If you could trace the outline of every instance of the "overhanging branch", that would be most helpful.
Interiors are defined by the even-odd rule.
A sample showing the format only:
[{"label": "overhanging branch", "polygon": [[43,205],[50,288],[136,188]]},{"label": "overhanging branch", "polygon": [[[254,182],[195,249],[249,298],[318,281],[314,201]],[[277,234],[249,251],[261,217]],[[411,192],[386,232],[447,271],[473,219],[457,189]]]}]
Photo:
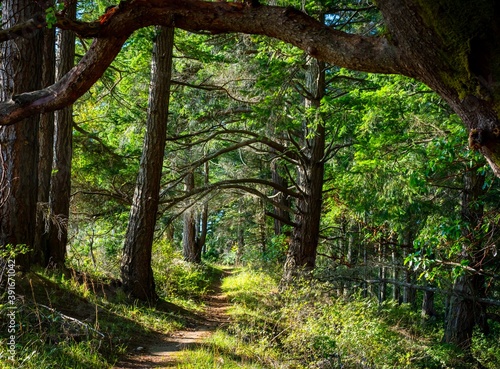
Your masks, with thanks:
[{"label": "overhanging branch", "polygon": [[46,89],[20,94],[11,100],[0,103],[0,125],[9,125],[35,114],[57,110],[70,105],[86,92],[101,76],[114,59],[124,43],[135,30],[152,25],[174,26],[190,31],[206,30],[215,33],[241,32],[242,33],[264,35],[282,40],[304,50],[314,57],[342,67],[366,72],[407,74],[397,48],[384,37],[369,37],[345,33],[332,29],[301,12],[289,7],[264,6],[252,7],[245,3],[227,2],[209,2],[198,0],[128,0],[120,3],[116,11],[105,21],[86,23],[67,19],[59,14],[56,25],[62,29],[73,30],[82,37],[96,37],[91,47],[78,64],[59,81]]}]

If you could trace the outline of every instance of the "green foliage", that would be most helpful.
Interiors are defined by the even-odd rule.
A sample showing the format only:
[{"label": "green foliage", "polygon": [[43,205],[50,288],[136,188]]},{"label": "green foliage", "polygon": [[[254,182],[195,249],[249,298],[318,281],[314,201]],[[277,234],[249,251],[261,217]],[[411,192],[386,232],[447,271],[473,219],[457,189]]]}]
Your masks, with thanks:
[{"label": "green foliage", "polygon": [[[216,358],[221,363],[236,357],[244,362],[256,362],[268,367],[283,368],[293,361],[293,368],[310,368],[322,365],[333,368],[358,368],[365,367],[388,368],[451,368],[466,364],[463,353],[440,343],[442,331],[433,325],[421,324],[420,314],[416,312],[408,305],[388,301],[380,304],[370,299],[334,297],[328,285],[323,285],[310,280],[296,283],[294,287],[277,294],[277,283],[265,273],[248,270],[243,270],[224,279],[222,287],[235,306],[231,310],[232,322],[226,331],[220,331],[204,344],[208,347],[193,355],[204,355],[205,359]],[[492,349],[483,354],[491,356],[496,350]],[[477,350],[486,345],[479,340]],[[186,358],[193,352],[188,351]]]},{"label": "green foliage", "polygon": [[499,366],[500,360],[500,341],[497,337],[500,330],[500,324],[494,323],[491,328],[492,332],[488,335],[486,335],[478,330],[475,330],[474,335],[472,350],[473,354],[477,359],[485,368],[489,369],[493,369]]},{"label": "green foliage", "polygon": [[254,306],[262,301],[263,298],[273,291],[277,291],[276,281],[267,274],[263,272],[257,272],[250,270],[243,270],[238,273],[224,279],[223,281],[222,288],[230,300],[246,306]]},{"label": "green foliage", "polygon": [[272,262],[270,263],[276,262],[280,264],[284,261],[286,255],[286,251],[288,246],[288,237],[284,234],[279,234],[281,235],[276,235],[271,238],[269,243],[266,249],[264,254],[263,252],[262,258],[264,262]]},{"label": "green foliage", "polygon": [[48,28],[51,29],[55,24],[57,20],[56,17],[56,13],[59,12],[64,9],[64,4],[60,3],[58,3],[54,6],[48,7],[45,11],[46,23]]},{"label": "green foliage", "polygon": [[31,248],[25,244],[21,244],[15,245],[8,244],[3,246],[2,245],[2,249],[0,249],[0,259],[6,260],[10,259],[14,259],[19,255],[24,255],[30,252]]},{"label": "green foliage", "polygon": [[168,299],[177,298],[198,299],[205,295],[209,290],[212,280],[218,272],[209,266],[192,264],[184,261],[180,252],[175,250],[171,244],[167,241],[155,242],[153,253],[153,269],[155,276],[156,289],[158,294],[163,298]]}]

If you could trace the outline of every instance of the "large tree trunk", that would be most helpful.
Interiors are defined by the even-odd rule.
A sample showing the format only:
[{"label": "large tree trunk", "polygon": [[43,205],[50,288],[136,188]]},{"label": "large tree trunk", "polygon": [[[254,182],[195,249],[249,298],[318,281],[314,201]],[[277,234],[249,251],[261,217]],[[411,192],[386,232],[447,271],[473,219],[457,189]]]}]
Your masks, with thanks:
[{"label": "large tree trunk", "polygon": [[[36,224],[37,179],[38,153],[38,135],[39,115],[34,115],[12,126],[0,128],[0,177],[3,181],[0,185],[0,246],[12,245],[18,250],[23,244],[32,249],[34,243],[34,233]],[[43,31],[35,29],[30,33],[15,39],[4,42],[1,46],[1,64],[0,68],[1,94],[1,99],[6,102],[20,93],[40,89],[42,81],[42,65]],[[41,10],[33,0],[9,0],[2,3],[2,26],[7,28],[31,18]],[[17,265],[26,269],[30,266],[30,254],[17,257]]]},{"label": "large tree trunk", "polygon": [[403,56],[402,62],[408,76],[414,77],[425,83],[444,98],[455,112],[461,117],[470,133],[470,146],[482,152],[490,164],[496,175],[500,176],[500,55],[500,3],[496,1],[483,1],[479,3],[466,0],[448,1],[422,0],[382,0],[376,2],[383,15],[394,45],[398,47]]},{"label": "large tree trunk", "polygon": [[[61,110],[57,111],[55,116],[53,173],[51,181],[49,209],[50,207],[50,222],[48,246],[45,252],[45,264],[59,267],[63,267],[65,262],[68,236],[68,224],[71,190],[72,135],[73,127],[73,107],[71,105]],[[60,34],[58,71],[57,76],[59,80],[64,75],[74,66],[75,52],[75,33],[68,31],[62,31]],[[76,1],[69,3],[67,7],[68,17],[76,18]]]},{"label": "large tree trunk", "polygon": [[[457,345],[465,350],[469,350],[475,325],[478,324],[487,331],[485,305],[473,300],[485,297],[485,280],[483,275],[475,274],[465,274],[457,279],[454,284],[454,293],[451,298],[445,329],[444,342]],[[464,175],[464,186],[462,196],[462,221],[466,224],[463,228],[463,236],[464,240],[463,251],[463,258],[470,261],[469,265],[480,268],[482,253],[479,255],[482,245],[481,239],[476,239],[475,230],[480,229],[483,215],[483,206],[479,198],[484,192],[484,176],[477,173],[476,168],[471,168]]]},{"label": "large tree trunk", "polygon": [[297,203],[297,209],[294,221],[296,225],[293,229],[292,236],[288,251],[284,269],[284,282],[290,281],[297,274],[308,273],[314,269],[316,261],[316,255],[319,238],[321,210],[322,206],[322,193],[324,178],[324,164],[323,160],[325,149],[325,127],[319,115],[320,102],[325,92],[325,82],[324,63],[312,59],[309,64],[309,69],[306,76],[306,82],[310,95],[305,102],[306,109],[316,109],[316,120],[312,133],[308,122],[304,122],[303,132],[304,150],[302,161],[299,166],[297,183],[300,193]]},{"label": "large tree trunk", "polygon": [[124,246],[124,251],[121,268],[121,275],[125,291],[135,297],[142,300],[153,301],[157,299],[151,262],[152,246],[159,200],[159,192],[166,138],[171,77],[174,31],[172,27],[159,27],[153,53],[147,127],[133,201]]},{"label": "large tree trunk", "polygon": [[[399,269],[401,264],[397,253],[396,248],[393,248],[391,255],[392,261],[392,276],[393,280],[398,281],[399,281]],[[394,284],[393,287],[393,292],[392,297],[394,301],[399,302],[400,302],[400,287],[398,284]]]}]

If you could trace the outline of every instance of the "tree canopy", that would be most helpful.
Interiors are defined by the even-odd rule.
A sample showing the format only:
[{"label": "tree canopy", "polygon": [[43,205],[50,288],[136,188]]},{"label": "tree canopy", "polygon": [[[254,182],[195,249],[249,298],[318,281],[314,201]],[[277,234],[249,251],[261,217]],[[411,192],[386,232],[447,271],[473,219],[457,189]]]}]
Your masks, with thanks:
[{"label": "tree canopy", "polygon": [[[453,1],[381,0],[376,2],[387,31],[384,35],[357,34],[336,30],[295,8],[266,5],[255,2],[213,2],[194,0],[183,1],[147,0],[128,0],[121,3],[93,22],[74,21],[65,17],[64,12],[55,13],[55,26],[74,31],[82,38],[94,38],[92,45],[74,68],[54,84],[42,90],[23,92],[0,105],[0,124],[7,125],[37,113],[59,109],[72,103],[90,88],[110,65],[126,41],[135,30],[152,25],[173,26],[195,32],[205,31],[213,33],[241,32],[277,38],[300,48],[316,58],[342,67],[366,72],[399,74],[415,78],[425,83],[443,97],[463,120],[470,132],[472,146],[484,153],[496,174],[500,163],[498,153],[498,90],[500,50],[497,21],[500,5],[492,0],[483,0],[473,5],[467,1]],[[31,33],[34,27],[44,27],[41,17],[37,17],[2,33],[5,39]],[[335,3],[325,1],[320,3],[325,14],[335,12]]]}]

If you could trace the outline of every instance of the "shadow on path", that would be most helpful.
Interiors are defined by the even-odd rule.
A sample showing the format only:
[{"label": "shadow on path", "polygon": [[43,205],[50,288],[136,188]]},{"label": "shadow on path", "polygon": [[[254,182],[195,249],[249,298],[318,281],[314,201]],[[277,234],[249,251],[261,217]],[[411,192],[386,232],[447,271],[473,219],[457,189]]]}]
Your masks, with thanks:
[{"label": "shadow on path", "polygon": [[[114,366],[114,369],[135,369],[164,368],[175,367],[178,362],[180,352],[184,350],[196,348],[218,328],[229,323],[229,318],[226,312],[230,305],[226,296],[220,291],[221,280],[212,287],[213,292],[204,298],[205,307],[204,312],[197,316],[191,314],[190,318],[195,320],[193,328],[188,328],[169,334],[153,333],[143,344],[143,346],[139,346],[130,352]],[[231,271],[224,271],[222,277],[229,275]]]}]

